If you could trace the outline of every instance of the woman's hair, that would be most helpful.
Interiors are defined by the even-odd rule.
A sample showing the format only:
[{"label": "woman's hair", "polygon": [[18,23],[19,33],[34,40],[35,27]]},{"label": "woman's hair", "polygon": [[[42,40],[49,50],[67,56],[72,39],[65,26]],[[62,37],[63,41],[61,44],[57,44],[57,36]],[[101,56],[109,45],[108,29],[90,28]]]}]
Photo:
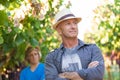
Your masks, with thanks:
[{"label": "woman's hair", "polygon": [[39,47],[34,47],[30,46],[26,49],[25,54],[25,60],[27,60],[29,62],[28,56],[31,52],[35,50],[38,54],[39,56],[39,60],[41,57],[41,55]]}]

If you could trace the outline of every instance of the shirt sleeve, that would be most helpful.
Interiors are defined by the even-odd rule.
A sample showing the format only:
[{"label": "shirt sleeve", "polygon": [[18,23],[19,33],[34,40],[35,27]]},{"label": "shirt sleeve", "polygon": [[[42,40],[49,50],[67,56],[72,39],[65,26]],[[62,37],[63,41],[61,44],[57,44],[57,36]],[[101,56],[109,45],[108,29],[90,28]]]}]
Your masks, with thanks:
[{"label": "shirt sleeve", "polygon": [[[44,64],[40,64],[42,65],[38,67],[42,70],[40,70],[41,76],[40,80],[45,80],[45,65]],[[39,73],[38,72],[38,74],[39,74]]]},{"label": "shirt sleeve", "polygon": [[104,60],[101,52],[99,48],[94,44],[95,45],[91,45],[90,47],[91,49],[90,50],[92,51],[91,55],[92,53],[92,58],[91,62],[94,61],[98,61],[99,63],[100,64],[96,67],[91,68],[83,69],[79,71],[78,72],[79,75],[85,80],[103,80],[104,72],[104,67],[105,69],[104,64]]},{"label": "shirt sleeve", "polygon": [[23,69],[20,73],[20,80],[26,80],[24,78],[24,74]]},{"label": "shirt sleeve", "polygon": [[40,80],[45,80],[45,75],[44,74],[42,75]]},{"label": "shirt sleeve", "polygon": [[61,78],[58,76],[59,74],[55,65],[54,64],[53,54],[48,54],[45,61],[45,80],[67,80],[69,79]]}]

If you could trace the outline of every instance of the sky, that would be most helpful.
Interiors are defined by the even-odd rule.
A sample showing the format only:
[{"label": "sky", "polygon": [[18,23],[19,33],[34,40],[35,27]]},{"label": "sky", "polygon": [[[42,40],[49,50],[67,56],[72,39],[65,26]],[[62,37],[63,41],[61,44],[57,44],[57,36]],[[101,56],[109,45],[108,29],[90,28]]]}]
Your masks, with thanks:
[{"label": "sky", "polygon": [[92,26],[91,21],[92,20],[94,16],[93,11],[95,8],[101,4],[102,4],[103,0],[65,0],[65,4],[66,3],[69,1],[70,1],[72,6],[70,8],[75,15],[76,16],[83,18],[82,19],[82,21],[78,24],[79,28],[78,26],[79,31],[78,38],[80,38],[82,41],[84,38],[84,33],[87,31],[91,31],[91,24]]}]

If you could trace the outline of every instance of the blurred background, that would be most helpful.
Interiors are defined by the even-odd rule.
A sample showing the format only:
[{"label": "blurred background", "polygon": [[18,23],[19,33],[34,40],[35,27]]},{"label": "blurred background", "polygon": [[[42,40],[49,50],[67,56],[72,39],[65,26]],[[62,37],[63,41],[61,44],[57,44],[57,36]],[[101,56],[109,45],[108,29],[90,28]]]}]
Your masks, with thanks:
[{"label": "blurred background", "polygon": [[79,24],[79,33],[78,38],[79,38],[87,43],[96,43],[100,48],[104,57],[106,70],[105,68],[105,71],[104,80],[120,80],[120,0],[0,0],[0,52],[0,80],[19,80],[19,74],[22,69],[28,65],[24,60],[24,54],[25,50],[28,45],[37,46],[39,46],[41,50],[42,56],[42,60],[40,61],[44,63],[45,56],[53,49],[58,47],[61,41],[61,40],[57,33],[53,28],[52,26],[54,23],[54,15],[60,10],[66,7],[69,7],[73,12],[76,16],[82,17],[82,21]]}]

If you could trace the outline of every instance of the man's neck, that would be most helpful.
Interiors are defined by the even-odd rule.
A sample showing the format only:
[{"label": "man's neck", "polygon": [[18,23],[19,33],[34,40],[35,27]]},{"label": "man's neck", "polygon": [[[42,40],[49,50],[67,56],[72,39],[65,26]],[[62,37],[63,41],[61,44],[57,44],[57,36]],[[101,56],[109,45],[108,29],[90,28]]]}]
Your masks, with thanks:
[{"label": "man's neck", "polygon": [[73,39],[63,40],[63,43],[64,47],[69,48],[70,48],[74,47],[78,45],[78,39],[76,38],[77,39]]}]

